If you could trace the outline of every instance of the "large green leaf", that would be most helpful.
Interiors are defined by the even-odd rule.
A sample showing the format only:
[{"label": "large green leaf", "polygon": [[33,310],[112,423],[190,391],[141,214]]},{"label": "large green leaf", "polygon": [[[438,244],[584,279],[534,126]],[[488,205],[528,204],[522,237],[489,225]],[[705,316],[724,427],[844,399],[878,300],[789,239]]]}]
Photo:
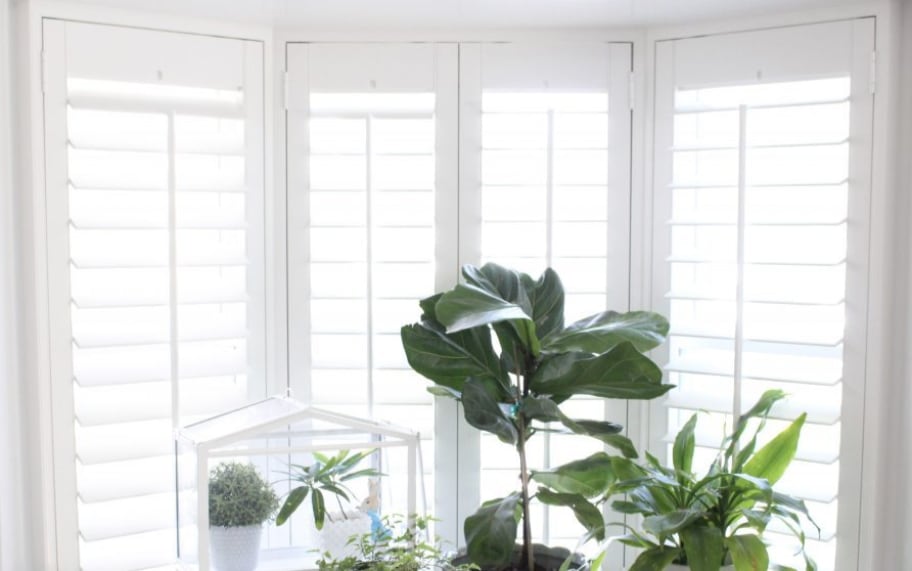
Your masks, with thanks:
[{"label": "large green leaf", "polygon": [[806,418],[806,414],[802,414],[785,429],[754,454],[754,455],[744,466],[743,472],[756,477],[766,479],[771,484],[775,484],[782,476],[794,457],[796,452],[801,430]]},{"label": "large green leaf", "polygon": [[683,527],[679,532],[691,571],[720,571],[723,555],[723,539],[721,531],[717,528],[699,525]]},{"label": "large green leaf", "polygon": [[631,343],[623,342],[604,354],[588,358],[580,358],[578,354],[570,354],[562,359],[555,358],[538,369],[531,379],[531,389],[537,394],[544,394],[558,396],[571,396],[584,394],[606,398],[635,399],[652,399],[665,393],[674,386],[661,384],[662,374],[660,368],[647,357],[639,352]]},{"label": "large green leaf", "polygon": [[536,282],[530,277],[524,274],[520,276],[522,284],[526,291],[532,310],[532,316],[536,326],[536,333],[540,339],[563,330],[564,324],[564,290],[558,274],[553,269],[547,268]]},{"label": "large green leaf", "polygon": [[648,549],[642,552],[634,562],[628,571],[664,571],[680,554],[680,550],[672,547],[659,546]]},{"label": "large green leaf", "polygon": [[508,397],[509,376],[502,366],[493,349],[490,332],[487,328],[477,328],[448,336],[432,322],[423,323],[404,326],[401,330],[401,336],[406,357],[412,368],[422,375],[440,385],[461,392],[465,381],[469,377],[474,377],[500,392],[504,397]]},{"label": "large green leaf", "polygon": [[452,290],[443,294],[436,304],[436,313],[438,321],[446,326],[448,334],[472,328],[504,321],[519,320],[531,321],[531,317],[518,305],[480,288],[469,284],[459,284]]},{"label": "large green leaf", "polygon": [[703,515],[702,511],[689,509],[683,509],[668,513],[646,517],[643,521],[643,529],[654,535],[661,537],[666,537],[678,532],[699,518]]},{"label": "large green leaf", "polygon": [[605,311],[570,324],[566,328],[543,339],[543,346],[550,351],[585,351],[591,353],[601,354],[624,342],[630,343],[639,351],[649,351],[664,342],[669,330],[668,321],[662,316],[654,312],[636,311],[622,314],[614,311]]},{"label": "large green leaf", "polygon": [[499,404],[489,393],[483,384],[475,378],[469,378],[464,385],[462,395],[463,410],[467,422],[474,427],[494,434],[503,442],[516,445],[518,433],[512,420],[504,413]]},{"label": "large green leaf", "polygon": [[698,416],[695,413],[680,430],[675,439],[673,449],[673,464],[675,469],[686,473],[690,473],[692,469],[692,464],[695,447],[695,438],[694,433]]},{"label": "large green leaf", "polygon": [[470,265],[463,266],[462,274],[466,282],[508,302],[518,305],[530,317],[533,313],[532,304],[522,278],[525,275],[494,263],[488,263],[480,268]]},{"label": "large green leaf", "polygon": [[558,493],[541,487],[535,496],[543,503],[554,506],[565,506],[571,508],[576,518],[583,526],[591,536],[599,541],[603,541],[605,537],[605,524],[601,513],[597,507],[591,503],[581,494]]},{"label": "large green leaf", "polygon": [[595,497],[607,491],[610,485],[615,479],[610,458],[605,452],[598,452],[586,458],[568,463],[548,470],[532,472],[532,479],[561,493],[578,494],[588,498]]},{"label": "large green leaf", "polygon": [[769,567],[769,559],[767,547],[757,535],[735,535],[726,539],[726,545],[732,557],[732,561],[735,567],[735,571],[767,571]]},{"label": "large green leaf", "polygon": [[514,493],[506,497],[486,502],[472,515],[465,519],[464,528],[468,555],[472,562],[483,567],[495,567],[507,564],[511,559],[517,534],[517,529],[520,516],[520,493]]}]

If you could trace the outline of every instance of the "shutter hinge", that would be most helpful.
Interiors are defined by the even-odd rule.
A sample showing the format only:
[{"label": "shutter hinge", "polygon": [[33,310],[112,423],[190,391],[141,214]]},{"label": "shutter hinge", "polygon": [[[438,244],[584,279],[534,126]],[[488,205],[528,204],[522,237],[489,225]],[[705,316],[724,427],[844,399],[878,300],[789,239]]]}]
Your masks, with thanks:
[{"label": "shutter hinge", "polygon": [[877,57],[877,52],[872,50],[871,54],[870,67],[869,90],[870,94],[874,95],[876,91],[876,79]]},{"label": "shutter hinge", "polygon": [[635,105],[636,91],[636,78],[635,74],[632,70],[628,75],[628,101],[630,110],[634,110]]},{"label": "shutter hinge", "polygon": [[48,82],[47,77],[47,60],[46,53],[43,49],[40,54],[41,74],[41,90],[42,94],[46,93],[47,85]]},{"label": "shutter hinge", "polygon": [[283,106],[286,111],[289,109],[290,91],[290,80],[289,73],[286,69],[283,76]]}]

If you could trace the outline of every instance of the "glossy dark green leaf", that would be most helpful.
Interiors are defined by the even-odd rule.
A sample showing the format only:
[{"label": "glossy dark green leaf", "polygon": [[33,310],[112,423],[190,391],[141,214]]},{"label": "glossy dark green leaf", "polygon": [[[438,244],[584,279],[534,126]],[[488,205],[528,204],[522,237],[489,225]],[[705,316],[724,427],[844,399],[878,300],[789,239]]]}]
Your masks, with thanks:
[{"label": "glossy dark green leaf", "polygon": [[660,546],[645,550],[639,555],[628,571],[664,571],[680,554],[680,550],[676,548]]},{"label": "glossy dark green leaf", "polygon": [[589,395],[607,398],[632,399],[651,399],[666,393],[673,386],[661,384],[662,374],[661,369],[647,357],[636,350],[635,346],[624,342],[604,354],[579,360],[576,356],[566,358],[570,363],[556,363],[549,367],[542,366],[531,379],[531,388],[536,394],[562,396]]},{"label": "glossy dark green leaf", "polygon": [[473,285],[467,284],[460,284],[450,291],[443,294],[436,306],[437,319],[446,327],[446,331],[450,334],[483,326],[506,322],[513,328],[522,344],[534,355],[538,355],[540,351],[540,343],[536,335],[534,322],[529,314],[519,305]]},{"label": "glossy dark green leaf", "polygon": [[552,269],[548,267],[536,282],[524,274],[520,276],[522,284],[526,291],[532,310],[532,316],[536,326],[536,333],[540,339],[558,332],[564,328],[564,290],[558,274]]},{"label": "glossy dark green leaf", "polygon": [[691,571],[720,571],[723,555],[723,537],[719,528],[700,525],[693,525],[682,528],[679,532]]},{"label": "glossy dark green leaf", "polygon": [[495,567],[507,564],[511,558],[516,540],[519,515],[520,493],[515,493],[506,497],[485,503],[472,515],[465,519],[464,528],[468,556],[473,563],[483,567]]},{"label": "glossy dark green leaf", "polygon": [[604,493],[615,479],[611,464],[611,458],[604,452],[598,452],[586,458],[570,462],[548,470],[532,472],[532,479],[561,493],[578,494],[588,498],[594,497]]},{"label": "glossy dark green leaf", "polygon": [[664,342],[669,330],[668,320],[656,313],[643,311],[635,311],[622,314],[612,311],[605,311],[570,324],[566,328],[543,339],[543,346],[550,351],[582,351],[599,354],[603,353],[624,342],[630,343],[640,352],[651,350]]},{"label": "glossy dark green leaf", "polygon": [[675,439],[673,449],[673,464],[675,469],[687,473],[692,472],[692,464],[695,447],[695,438],[694,433],[697,421],[697,416],[695,413],[679,431]]},{"label": "glossy dark green leaf", "polygon": [[476,379],[470,378],[464,385],[462,395],[463,410],[467,422],[475,428],[494,434],[503,442],[515,445],[518,438],[518,433],[513,422],[504,412],[498,402],[494,400],[482,383]]},{"label": "glossy dark green leaf", "polygon": [[631,440],[618,433],[623,430],[623,426],[609,421],[601,421],[581,419],[572,419],[566,416],[555,402],[547,397],[530,396],[523,399],[521,411],[528,418],[544,422],[560,422],[573,433],[581,435],[589,436],[617,449],[627,458],[637,458],[637,452]]},{"label": "glossy dark green leaf", "polygon": [[743,472],[756,477],[765,479],[771,484],[775,484],[782,476],[794,457],[796,452],[801,430],[806,418],[806,414],[802,414],[784,430],[777,435],[759,450],[754,455],[744,466]]},{"label": "glossy dark green leaf", "polygon": [[732,557],[732,561],[735,567],[735,571],[767,571],[769,567],[769,558],[766,546],[758,536],[754,535],[735,535],[726,539],[726,545]]},{"label": "glossy dark green leaf", "polygon": [[532,305],[528,292],[523,282],[523,274],[519,272],[499,265],[495,263],[488,263],[481,267],[466,265],[462,267],[462,274],[465,279],[466,283],[481,289],[508,302],[515,304],[531,317],[533,312]]},{"label": "glossy dark green leaf", "polygon": [[306,498],[310,492],[310,488],[305,486],[300,486],[293,489],[286,498],[276,518],[276,526],[282,526],[287,520],[297,509]]},{"label": "glossy dark green leaf", "polygon": [[487,328],[478,328],[452,335],[448,335],[428,324],[422,323],[405,326],[401,329],[401,336],[406,357],[412,368],[425,377],[442,386],[461,392],[465,381],[469,377],[475,377],[490,387],[500,387],[496,389],[506,396],[509,379],[492,347],[490,332]]},{"label": "glossy dark green leaf", "polygon": [[535,496],[542,502],[547,505],[568,507],[573,511],[576,518],[592,537],[602,542],[605,537],[605,524],[601,513],[597,507],[591,503],[581,494],[558,493],[545,488],[540,488]]}]

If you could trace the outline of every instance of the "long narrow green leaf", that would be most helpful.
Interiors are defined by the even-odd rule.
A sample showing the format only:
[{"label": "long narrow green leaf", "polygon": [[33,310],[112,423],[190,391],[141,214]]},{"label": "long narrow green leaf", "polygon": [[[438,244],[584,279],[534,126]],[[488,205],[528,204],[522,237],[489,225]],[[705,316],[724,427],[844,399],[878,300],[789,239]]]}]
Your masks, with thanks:
[{"label": "long narrow green leaf", "polygon": [[324,495],[319,490],[314,489],[311,495],[312,507],[316,530],[322,530],[326,516]]},{"label": "long narrow green leaf", "polygon": [[286,498],[280,510],[276,519],[276,525],[281,527],[306,498],[310,490],[311,489],[305,486],[301,486],[293,489]]},{"label": "long narrow green leaf", "polygon": [[679,431],[675,439],[673,449],[673,464],[675,469],[687,473],[692,472],[692,464],[695,447],[695,438],[694,433],[697,421],[697,414],[694,414]]},{"label": "long narrow green leaf", "polygon": [[803,414],[764,446],[744,465],[743,473],[766,479],[771,484],[775,484],[782,476],[795,455],[801,430],[807,415]]}]

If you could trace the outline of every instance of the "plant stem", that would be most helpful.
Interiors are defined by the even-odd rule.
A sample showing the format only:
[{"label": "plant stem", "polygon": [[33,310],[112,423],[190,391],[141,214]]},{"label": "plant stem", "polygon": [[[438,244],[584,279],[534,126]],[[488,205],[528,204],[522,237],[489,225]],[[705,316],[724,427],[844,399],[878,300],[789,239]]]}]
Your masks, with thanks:
[{"label": "plant stem", "polygon": [[525,417],[521,411],[517,418],[519,426],[519,437],[517,445],[517,449],[520,458],[521,480],[522,507],[523,513],[523,553],[520,565],[529,571],[534,571],[534,556],[532,540],[530,516],[529,479],[525,447],[526,433]]}]

